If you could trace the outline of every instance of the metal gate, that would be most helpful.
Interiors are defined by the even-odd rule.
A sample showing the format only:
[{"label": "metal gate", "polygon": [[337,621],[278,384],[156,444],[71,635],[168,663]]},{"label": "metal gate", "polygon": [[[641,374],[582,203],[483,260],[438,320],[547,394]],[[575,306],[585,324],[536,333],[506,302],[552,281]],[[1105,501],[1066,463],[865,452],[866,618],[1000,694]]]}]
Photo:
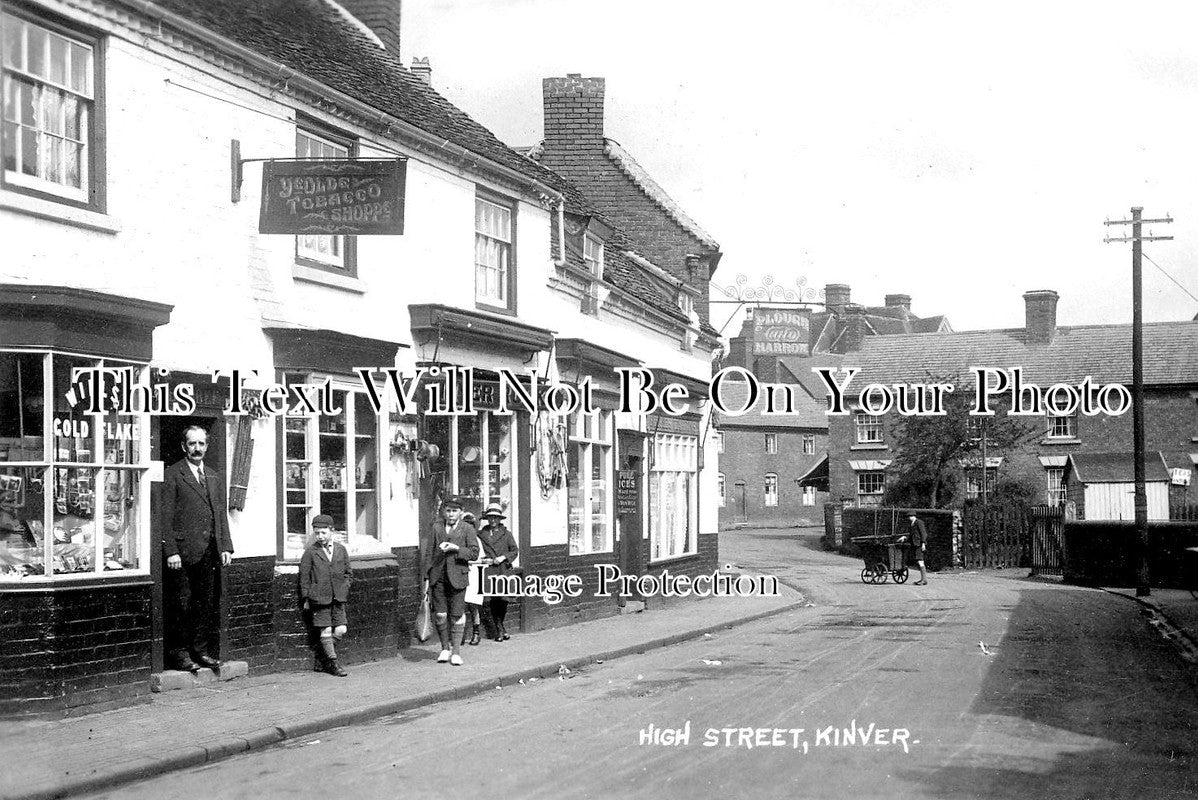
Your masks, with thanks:
[{"label": "metal gate", "polygon": [[1015,506],[974,504],[965,508],[962,514],[962,542],[961,553],[963,566],[967,568],[1025,567],[1029,562],[1031,516],[1028,508]]},{"label": "metal gate", "polygon": [[1031,574],[1044,574],[1059,575],[1063,574],[1063,526],[1065,518],[1065,508],[1061,506],[1039,505],[1032,507]]}]

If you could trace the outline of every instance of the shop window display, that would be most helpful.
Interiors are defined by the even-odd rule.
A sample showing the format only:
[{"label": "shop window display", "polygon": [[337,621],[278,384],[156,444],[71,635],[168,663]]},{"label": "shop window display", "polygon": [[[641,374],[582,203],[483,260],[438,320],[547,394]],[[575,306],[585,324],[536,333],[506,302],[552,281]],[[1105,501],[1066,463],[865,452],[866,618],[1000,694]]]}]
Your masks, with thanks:
[{"label": "shop window display", "polygon": [[[379,420],[364,392],[335,390],[333,394],[335,414],[288,415],[284,419],[284,515],[286,527],[283,558],[293,560],[301,558],[308,536],[310,519],[317,514],[327,514],[334,518],[333,538],[345,545],[351,554],[380,552],[378,482],[379,456]],[[312,383],[314,379],[306,375],[287,375],[288,383]]]},{"label": "shop window display", "polygon": [[[146,504],[143,497],[144,474],[148,466],[145,414],[91,414],[86,412],[91,387],[77,371],[83,368],[121,369],[122,380],[139,383],[145,380],[144,366],[43,352],[0,352],[0,581],[122,572],[143,569]],[[103,388],[106,395],[115,388],[115,378],[107,374]]]},{"label": "shop window display", "polygon": [[481,512],[488,504],[499,503],[510,521],[514,519],[513,496],[513,417],[498,415],[484,411],[472,416],[440,416],[428,415],[424,418],[425,438],[439,449],[439,456],[428,465],[435,489],[443,496],[456,495],[463,497],[465,510],[481,518]]}]

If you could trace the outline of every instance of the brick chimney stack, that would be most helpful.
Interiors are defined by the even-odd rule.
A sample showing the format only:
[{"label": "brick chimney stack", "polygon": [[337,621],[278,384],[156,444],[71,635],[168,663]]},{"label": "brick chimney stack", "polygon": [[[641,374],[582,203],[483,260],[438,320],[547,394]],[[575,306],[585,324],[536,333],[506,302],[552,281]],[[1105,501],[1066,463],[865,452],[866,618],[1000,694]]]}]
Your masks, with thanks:
[{"label": "brick chimney stack", "polygon": [[400,56],[401,12],[401,0],[340,0],[340,5],[370,29],[383,43],[386,49],[397,58]]},{"label": "brick chimney stack", "polygon": [[543,78],[544,127],[545,151],[547,155],[565,150],[587,149],[597,147],[602,148],[604,137],[603,129],[605,84],[605,78],[584,78],[578,73],[560,77]]},{"label": "brick chimney stack", "polygon": [[825,300],[827,311],[840,312],[843,307],[850,303],[850,286],[843,284],[827,284],[825,288]]},{"label": "brick chimney stack", "polygon": [[842,307],[843,315],[843,334],[840,340],[839,352],[847,353],[858,352],[862,349],[866,331],[865,307],[858,304],[847,303]]},{"label": "brick chimney stack", "polygon": [[431,75],[432,69],[429,57],[420,58],[414,57],[411,64],[410,70],[413,75],[419,78],[426,84],[431,85]]},{"label": "brick chimney stack", "polygon": [[885,307],[900,307],[909,312],[911,307],[911,296],[906,294],[887,294],[885,297]]},{"label": "brick chimney stack", "polygon": [[1059,297],[1058,293],[1052,290],[1034,290],[1024,293],[1023,298],[1025,302],[1025,319],[1026,343],[1031,344],[1050,344],[1055,336],[1056,324],[1056,310]]}]

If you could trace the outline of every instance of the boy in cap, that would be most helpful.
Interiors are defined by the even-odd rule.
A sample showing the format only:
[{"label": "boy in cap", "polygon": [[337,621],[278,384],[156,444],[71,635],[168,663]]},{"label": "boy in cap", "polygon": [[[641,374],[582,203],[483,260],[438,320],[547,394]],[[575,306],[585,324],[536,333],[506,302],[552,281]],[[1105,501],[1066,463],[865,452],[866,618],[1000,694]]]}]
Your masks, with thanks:
[{"label": "boy in cap", "polygon": [[302,556],[299,573],[299,587],[304,609],[311,612],[313,628],[318,629],[321,650],[318,654],[319,669],[339,677],[344,677],[348,674],[338,663],[335,645],[347,632],[347,616],[345,608],[352,579],[352,573],[346,548],[332,538],[333,517],[321,513],[312,520],[314,540]]},{"label": "boy in cap", "polygon": [[469,583],[470,562],[478,558],[479,548],[475,524],[463,516],[463,504],[459,498],[451,497],[442,502],[442,519],[433,523],[433,553],[428,575],[434,619],[442,649],[437,659],[438,663],[450,663],[455,667],[463,664],[459,649],[465,626],[465,596]]}]

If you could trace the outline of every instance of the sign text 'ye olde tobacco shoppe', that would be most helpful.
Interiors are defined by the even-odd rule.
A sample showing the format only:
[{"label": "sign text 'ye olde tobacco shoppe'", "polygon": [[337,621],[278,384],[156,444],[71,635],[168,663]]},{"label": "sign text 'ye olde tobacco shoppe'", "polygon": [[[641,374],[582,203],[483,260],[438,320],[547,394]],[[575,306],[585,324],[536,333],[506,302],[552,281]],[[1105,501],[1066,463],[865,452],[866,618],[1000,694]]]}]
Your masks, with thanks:
[{"label": "sign text 'ye olde tobacco shoppe'", "polygon": [[260,232],[267,234],[329,235],[397,235],[403,233],[406,160],[332,160],[326,161],[272,161],[264,164]]}]

